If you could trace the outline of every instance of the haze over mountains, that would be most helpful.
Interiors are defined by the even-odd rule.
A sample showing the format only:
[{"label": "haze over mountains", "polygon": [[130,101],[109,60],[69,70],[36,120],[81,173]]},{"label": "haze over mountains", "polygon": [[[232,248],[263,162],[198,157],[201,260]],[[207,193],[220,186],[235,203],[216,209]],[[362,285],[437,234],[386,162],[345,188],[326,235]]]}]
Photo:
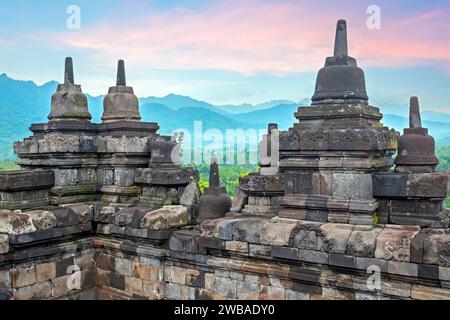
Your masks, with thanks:
[{"label": "haze over mountains", "polygon": [[[215,128],[223,132],[227,129],[246,129],[253,128],[258,130],[267,128],[267,124],[273,122],[278,123],[280,129],[288,129],[296,120],[293,114],[299,106],[309,105],[310,100],[306,98],[299,102],[284,100],[277,100],[255,105],[248,104],[234,105],[214,105],[185,96],[171,94],[161,98],[155,97],[140,98],[140,112],[144,121],[153,121],[158,122],[161,128],[159,133],[170,134],[175,130],[182,128],[193,131],[194,121],[202,121],[202,131]],[[13,158],[12,143],[30,135],[29,129],[30,123],[46,122],[50,107],[50,98],[55,91],[58,82],[52,81],[40,86],[31,81],[22,81],[11,79],[5,74],[0,74],[0,159]],[[422,111],[422,119],[424,124],[438,141],[450,137],[450,114],[428,111]],[[408,125],[408,106],[389,102],[378,105],[384,115],[382,123],[399,131]],[[103,111],[103,96],[95,97],[87,95],[90,110],[94,122],[99,122]]]}]

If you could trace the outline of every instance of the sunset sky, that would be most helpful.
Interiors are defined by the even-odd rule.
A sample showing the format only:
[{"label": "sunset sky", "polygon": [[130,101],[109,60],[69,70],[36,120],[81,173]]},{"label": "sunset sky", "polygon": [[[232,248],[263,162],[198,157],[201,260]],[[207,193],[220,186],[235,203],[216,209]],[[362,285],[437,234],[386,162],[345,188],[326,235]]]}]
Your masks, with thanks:
[{"label": "sunset sky", "polygon": [[[358,0],[343,1],[217,0],[149,0],[123,1],[115,0],[66,1],[54,0],[28,1],[16,0],[2,3],[0,10],[0,73],[4,72],[14,79],[32,80],[40,84],[53,80],[62,81],[62,68],[65,55],[74,57],[76,82],[82,85],[84,92],[96,95],[105,94],[108,87],[114,84],[117,59],[126,59],[128,84],[133,86],[138,96],[163,96],[172,92],[217,104],[240,103],[257,103],[275,99],[288,99],[298,101],[312,96],[317,71],[332,52],[336,20],[343,18],[347,20],[349,31],[349,52],[366,72],[367,89],[372,103],[393,102],[406,103],[411,95],[419,95],[424,109],[450,112],[450,1]],[[369,30],[365,24],[369,16],[366,11],[369,5],[377,5],[381,10],[381,30]],[[65,24],[70,15],[65,12],[69,5],[78,5],[81,10],[81,29],[69,30]]]}]

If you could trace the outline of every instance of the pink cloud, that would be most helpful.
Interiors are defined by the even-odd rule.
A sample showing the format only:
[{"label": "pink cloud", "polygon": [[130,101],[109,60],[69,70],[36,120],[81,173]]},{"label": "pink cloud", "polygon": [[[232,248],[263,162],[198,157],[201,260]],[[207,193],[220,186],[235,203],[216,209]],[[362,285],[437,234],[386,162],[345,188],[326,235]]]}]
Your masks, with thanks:
[{"label": "pink cloud", "polygon": [[323,65],[324,59],[332,53],[336,19],[343,17],[348,19],[349,31],[350,54],[356,57],[364,67],[371,66],[395,67],[435,63],[444,63],[444,68],[450,66],[449,16],[447,12],[436,10],[424,12],[397,20],[382,19],[382,30],[367,30],[365,23],[366,16],[365,9],[349,11],[339,10],[333,6],[328,7],[308,2],[307,4],[296,1],[272,2],[223,0],[203,10],[189,10],[177,8],[169,11],[154,13],[142,20],[118,26],[113,22],[104,21],[93,27],[87,27],[76,33],[52,34],[49,39],[58,45],[74,49],[89,50],[93,51],[98,62],[123,57],[132,65],[151,68],[192,69],[222,69],[248,74],[263,72],[284,74],[293,72],[312,71]]}]

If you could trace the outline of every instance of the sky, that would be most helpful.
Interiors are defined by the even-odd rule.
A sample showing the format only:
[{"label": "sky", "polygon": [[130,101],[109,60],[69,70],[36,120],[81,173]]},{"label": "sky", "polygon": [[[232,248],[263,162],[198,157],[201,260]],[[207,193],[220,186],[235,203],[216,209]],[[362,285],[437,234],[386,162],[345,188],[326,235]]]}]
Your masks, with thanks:
[{"label": "sky", "polygon": [[[446,0],[436,1],[392,0],[319,0],[311,1],[289,0],[138,0],[131,1],[111,0],[46,0],[34,1],[17,0],[4,2],[0,7],[0,72],[21,80],[32,80],[39,84],[53,80],[62,81],[64,56],[73,56],[76,82],[82,85],[84,92],[94,95],[106,94],[109,86],[114,85],[117,59],[126,59],[128,85],[133,86],[138,96],[162,96],[172,93],[186,95],[216,104],[258,103],[279,99],[299,101],[312,96],[317,72],[323,65],[326,57],[332,55],[336,21],[342,18],[348,20],[349,54],[356,58],[366,75],[367,90],[372,103],[395,102],[406,104],[412,94],[419,96],[423,110],[450,111],[450,2]],[[73,5],[80,9],[80,28],[68,28],[67,22],[75,22],[73,12],[67,9]],[[374,5],[379,9],[379,20],[367,9]],[[367,21],[379,22],[379,28],[368,28]]]}]

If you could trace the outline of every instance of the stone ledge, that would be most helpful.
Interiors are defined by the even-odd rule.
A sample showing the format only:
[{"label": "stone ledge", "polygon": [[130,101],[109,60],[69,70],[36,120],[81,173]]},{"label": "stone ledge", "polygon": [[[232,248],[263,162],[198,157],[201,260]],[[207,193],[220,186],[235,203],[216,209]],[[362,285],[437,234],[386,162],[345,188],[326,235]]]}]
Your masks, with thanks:
[{"label": "stone ledge", "polygon": [[17,191],[27,190],[46,189],[51,188],[54,184],[54,172],[51,170],[47,170],[37,169],[35,170],[26,170],[8,171],[0,172],[0,191],[4,191],[8,192]]}]

